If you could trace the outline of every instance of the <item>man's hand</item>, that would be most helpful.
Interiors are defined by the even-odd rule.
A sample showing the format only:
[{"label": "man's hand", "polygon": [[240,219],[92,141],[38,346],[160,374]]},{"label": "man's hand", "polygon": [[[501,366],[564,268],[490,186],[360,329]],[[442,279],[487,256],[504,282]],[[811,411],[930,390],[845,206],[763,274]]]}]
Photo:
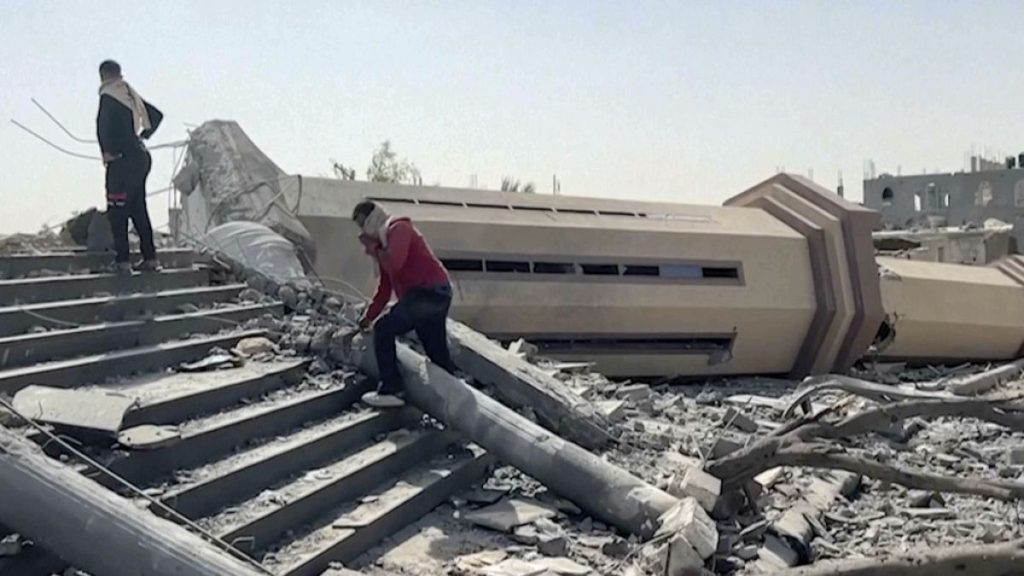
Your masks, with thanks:
[{"label": "man's hand", "polygon": [[358,326],[360,330],[364,332],[369,330],[371,323],[365,314],[360,317],[358,321]]},{"label": "man's hand", "polygon": [[364,252],[369,256],[376,257],[379,249],[380,249],[380,243],[374,238],[366,234],[359,234],[359,240],[364,248]]}]

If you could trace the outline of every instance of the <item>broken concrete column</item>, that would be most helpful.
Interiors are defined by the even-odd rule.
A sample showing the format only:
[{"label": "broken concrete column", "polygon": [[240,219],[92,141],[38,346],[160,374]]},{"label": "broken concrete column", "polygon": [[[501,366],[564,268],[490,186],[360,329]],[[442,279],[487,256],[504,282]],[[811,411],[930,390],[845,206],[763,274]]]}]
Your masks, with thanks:
[{"label": "broken concrete column", "polygon": [[90,573],[108,576],[180,576],[185,574],[200,576],[264,576],[268,574],[240,560],[184,529],[156,516],[43,454],[40,448],[0,425],[0,484],[3,488],[3,496],[0,500],[0,521],[75,566]]},{"label": "broken concrete column", "polygon": [[505,402],[515,408],[527,406],[533,410],[542,425],[563,437],[589,449],[603,447],[611,437],[609,421],[589,402],[571,390],[568,386],[479,333],[459,322],[449,320],[447,328],[453,359],[459,368],[471,374],[478,381],[494,386],[495,394]]},{"label": "broken concrete column", "polygon": [[[659,527],[659,518],[679,502],[676,498],[534,423],[431,363],[404,344],[397,345],[398,359],[408,398],[418,407],[483,447],[503,461],[532,476],[558,494],[572,501],[593,517],[630,533],[649,537]],[[368,374],[376,376],[378,372],[371,341],[357,336],[349,346],[350,360]]]}]

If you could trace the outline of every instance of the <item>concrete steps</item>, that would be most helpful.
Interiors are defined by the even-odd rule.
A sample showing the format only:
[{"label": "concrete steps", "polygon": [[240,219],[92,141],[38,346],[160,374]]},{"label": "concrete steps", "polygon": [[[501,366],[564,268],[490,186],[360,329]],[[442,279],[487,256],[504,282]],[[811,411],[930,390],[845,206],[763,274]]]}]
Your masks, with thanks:
[{"label": "concrete steps", "polygon": [[[116,473],[159,497],[162,503],[205,526],[254,557],[271,562],[279,574],[319,574],[334,561],[349,561],[433,509],[438,503],[483,477],[492,461],[480,451],[457,450],[458,437],[423,423],[422,415],[413,408],[378,411],[357,404],[371,384],[353,374],[314,377],[306,373],[309,359],[281,357],[269,362],[251,361],[237,367],[194,374],[168,370],[206,356],[214,348],[230,349],[243,338],[266,335],[261,329],[238,329],[239,322],[284,312],[279,303],[241,304],[234,301],[245,285],[209,286],[209,271],[194,266],[197,257],[186,251],[162,251],[165,272],[125,276],[75,271],[94,270],[108,262],[111,256],[70,249],[57,254],[0,257],[0,302],[0,393],[12,394],[30,384],[68,388],[97,387],[134,398],[136,404],[124,417],[122,429],[149,424],[176,428],[177,440],[149,451],[105,444],[88,447],[92,456]],[[42,576],[61,571],[63,562],[36,548],[0,561],[0,574]],[[80,462],[77,469],[113,489],[121,489]],[[59,457],[58,445],[49,443],[45,451]],[[167,516],[166,511],[154,504],[152,512]],[[65,271],[57,276],[39,270]],[[354,517],[363,524],[349,525]]]},{"label": "concrete steps", "polygon": [[32,384],[69,388],[102,382],[109,378],[122,377],[141,372],[151,372],[202,358],[213,347],[230,349],[242,338],[261,336],[265,333],[259,329],[200,337],[187,340],[178,340],[164,343],[41,363],[32,365],[0,370],[0,393],[13,394],[25,386]]},{"label": "concrete steps", "polygon": [[349,412],[314,425],[303,427],[292,433],[235,453],[223,459],[181,474],[187,480],[168,490],[160,500],[191,520],[211,515],[233,503],[253,498],[268,486],[276,484],[307,469],[313,468],[368,441],[375,436],[408,424],[409,415],[407,411],[363,412]]},{"label": "concrete steps", "polygon": [[[114,256],[112,252],[91,252],[83,250],[69,250],[42,254],[19,254],[0,257],[0,279],[24,278],[33,275],[87,271],[96,272],[108,269],[113,264]],[[167,249],[158,251],[158,259],[164,268],[191,268],[198,258],[195,252],[189,249]],[[132,251],[131,262],[138,261],[142,257],[138,251]]]},{"label": "concrete steps", "polygon": [[202,308],[229,302],[247,287],[243,284],[232,284],[221,286],[205,286],[165,290],[157,292],[83,298],[79,299],[0,307],[0,336],[8,336],[25,333],[35,327],[52,328],[62,328],[100,322],[117,322],[139,317],[145,313],[161,315],[184,311],[185,307],[190,308],[195,307]]},{"label": "concrete steps", "polygon": [[406,470],[400,477],[379,484],[357,502],[345,505],[321,517],[312,529],[300,534],[288,545],[276,549],[263,561],[273,573],[283,576],[316,576],[324,572],[334,562],[350,562],[381,541],[422,516],[443,502],[450,496],[482,478],[493,461],[490,456],[475,446],[470,446],[449,454],[436,455],[431,460]]},{"label": "concrete steps", "polygon": [[249,363],[237,368],[212,372],[145,374],[122,384],[104,387],[137,399],[137,407],[126,415],[124,422],[125,428],[143,424],[175,424],[203,414],[213,413],[251,398],[258,398],[273,391],[286,386],[294,386],[302,382],[309,362],[305,358],[287,361]]},{"label": "concrete steps", "polygon": [[291,531],[300,529],[340,502],[352,501],[363,496],[376,485],[435,453],[454,439],[450,434],[433,430],[401,430],[393,433],[380,442],[373,443],[326,466],[296,477],[287,483],[271,488],[273,497],[260,499],[229,508],[219,515],[201,520],[199,524],[217,533],[226,542],[238,542],[240,548],[258,558],[260,554]]},{"label": "concrete steps", "polygon": [[156,292],[169,289],[202,286],[209,282],[209,271],[205,269],[191,268],[165,270],[158,273],[136,273],[124,276],[110,273],[67,275],[47,277],[0,280],[0,306],[71,300],[104,294],[128,294],[146,292]]},{"label": "concrete steps", "polygon": [[272,394],[262,400],[227,411],[178,424],[181,439],[163,449],[132,451],[106,464],[112,471],[135,483],[146,484],[179,469],[194,467],[226,455],[236,448],[256,439],[279,435],[302,425],[337,414],[350,407],[366,389],[355,386],[338,386],[325,390],[311,389],[302,391],[284,390],[282,394]]},{"label": "concrete steps", "polygon": [[0,337],[0,369],[106,351],[111,351],[156,344],[195,333],[216,332],[266,314],[280,315],[283,311],[280,304],[251,304],[206,310],[190,313],[159,316],[152,319],[102,323],[46,332]]}]

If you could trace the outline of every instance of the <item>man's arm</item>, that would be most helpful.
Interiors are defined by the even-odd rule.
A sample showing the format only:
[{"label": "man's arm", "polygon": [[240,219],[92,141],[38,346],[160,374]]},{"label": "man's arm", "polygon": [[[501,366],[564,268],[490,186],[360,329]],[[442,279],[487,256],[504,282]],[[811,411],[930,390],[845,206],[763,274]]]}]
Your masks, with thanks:
[{"label": "man's arm", "polygon": [[379,278],[377,289],[370,304],[361,321],[362,328],[368,327],[378,317],[390,300],[392,292],[392,285],[389,275],[378,265]]},{"label": "man's arm", "polygon": [[146,140],[150,138],[153,135],[160,125],[163,119],[163,115],[161,111],[154,106],[147,102],[143,101],[148,116],[150,121],[151,128],[143,131],[140,136],[141,139]]},{"label": "man's arm", "polygon": [[388,245],[382,261],[383,261],[387,270],[393,274],[397,274],[404,266],[407,260],[409,249],[413,235],[413,231],[412,224],[407,221],[399,221],[388,230]]}]

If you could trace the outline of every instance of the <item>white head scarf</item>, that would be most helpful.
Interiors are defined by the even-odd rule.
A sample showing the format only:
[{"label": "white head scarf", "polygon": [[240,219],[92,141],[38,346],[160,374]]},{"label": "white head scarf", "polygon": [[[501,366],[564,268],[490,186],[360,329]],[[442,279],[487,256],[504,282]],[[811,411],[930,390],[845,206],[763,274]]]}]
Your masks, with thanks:
[{"label": "white head scarf", "polygon": [[390,214],[380,205],[375,203],[374,208],[366,217],[363,223],[362,228],[363,233],[367,235],[378,239],[383,247],[387,249],[387,229],[391,220]]},{"label": "white head scarf", "polygon": [[144,131],[152,128],[151,122],[142,97],[122,78],[115,78],[103,81],[99,90],[100,96],[109,95],[129,109],[133,115],[135,133],[137,135]]}]

